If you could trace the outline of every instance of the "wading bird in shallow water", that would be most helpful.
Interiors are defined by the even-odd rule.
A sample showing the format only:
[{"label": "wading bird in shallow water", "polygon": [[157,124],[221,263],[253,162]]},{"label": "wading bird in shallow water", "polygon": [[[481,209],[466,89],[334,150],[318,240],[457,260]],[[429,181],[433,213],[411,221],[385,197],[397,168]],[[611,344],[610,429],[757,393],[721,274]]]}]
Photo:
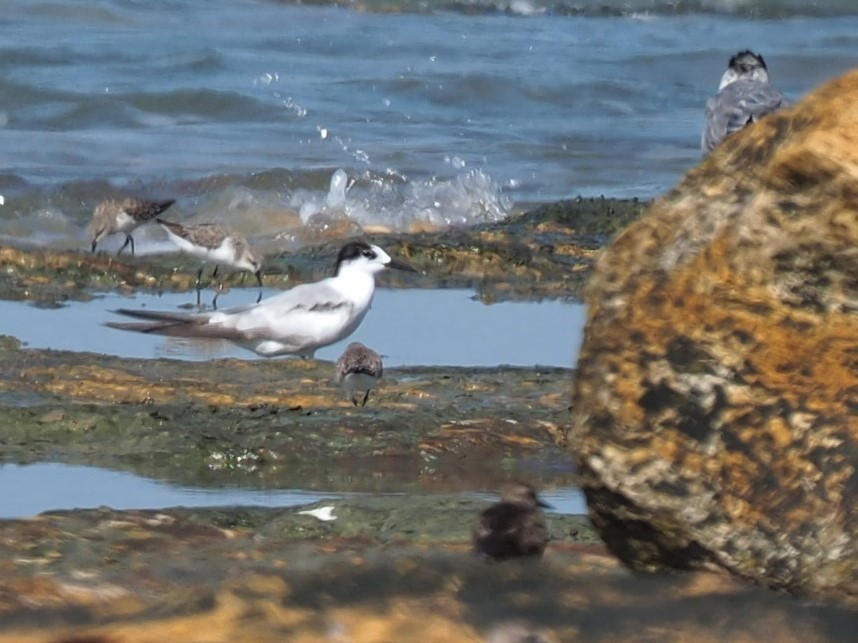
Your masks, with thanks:
[{"label": "wading bird in shallow water", "polygon": [[[186,226],[159,218],[156,221],[164,228],[172,242],[182,250],[204,261],[198,272],[196,281],[197,303],[199,307],[202,274],[206,262],[211,261],[216,264],[212,276],[216,280],[219,265],[224,264],[236,269],[254,273],[260,288],[257,304],[261,300],[262,292],[261,260],[253,251],[250,245],[244,237],[226,226],[216,223],[204,223]],[[215,308],[221,285],[217,284],[217,293],[212,303]]]},{"label": "wading bird in shallow water", "polygon": [[95,252],[98,243],[105,237],[111,234],[122,232],[126,235],[125,242],[117,253],[117,257],[130,243],[132,257],[135,253],[134,241],[131,232],[138,227],[156,217],[169,208],[176,201],[172,200],[156,201],[147,201],[130,197],[105,199],[96,206],[91,220],[87,228],[87,232],[91,240],[91,251]]},{"label": "wading bird in shallow water", "polygon": [[760,119],[764,116],[787,105],[786,98],[770,83],[766,63],[761,55],[745,50],[734,55],[730,60],[721,80],[718,93],[708,99],[705,108],[705,124],[700,147],[705,157],[729,135]]},{"label": "wading bird in shallow water", "polygon": [[339,383],[347,393],[354,406],[358,406],[359,392],[364,392],[360,406],[365,406],[369,398],[370,392],[379,382],[383,374],[383,366],[381,357],[378,353],[359,342],[351,342],[336,363],[337,379]]},{"label": "wading bird in shallow water", "polygon": [[298,355],[310,359],[318,349],[346,338],[358,327],[369,309],[375,290],[375,274],[387,268],[416,272],[410,265],[392,258],[380,247],[359,240],[344,244],[338,255],[334,276],[312,283],[300,285],[255,304],[218,311],[192,314],[125,309],[120,309],[114,312],[149,321],[126,323],[109,322],[105,325],[113,328],[180,337],[227,339],[264,357]]},{"label": "wading bird in shallow water", "polygon": [[536,556],[542,555],[548,541],[548,535],[544,515],[540,508],[550,506],[540,500],[532,487],[523,483],[511,483],[503,489],[501,500],[480,513],[472,529],[472,539],[474,551],[492,559],[501,560],[517,557]]}]

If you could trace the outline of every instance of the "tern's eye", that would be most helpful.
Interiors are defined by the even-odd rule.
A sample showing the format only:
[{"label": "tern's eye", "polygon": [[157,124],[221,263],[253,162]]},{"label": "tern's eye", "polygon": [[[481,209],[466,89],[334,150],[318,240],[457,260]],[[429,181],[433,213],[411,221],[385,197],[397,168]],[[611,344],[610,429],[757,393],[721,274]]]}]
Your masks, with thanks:
[{"label": "tern's eye", "polygon": [[376,254],[375,252],[369,249],[366,249],[361,252],[362,256],[363,256],[369,259],[375,259],[377,255]]}]

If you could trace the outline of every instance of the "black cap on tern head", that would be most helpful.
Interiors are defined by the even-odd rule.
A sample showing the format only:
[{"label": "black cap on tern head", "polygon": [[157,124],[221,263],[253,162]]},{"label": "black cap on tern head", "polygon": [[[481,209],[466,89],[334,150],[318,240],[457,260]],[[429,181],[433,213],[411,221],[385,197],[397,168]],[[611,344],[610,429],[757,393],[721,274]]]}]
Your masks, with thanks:
[{"label": "black cap on tern head", "polygon": [[343,246],[339,252],[336,264],[335,274],[339,274],[340,268],[343,264],[362,257],[371,262],[375,262],[379,267],[391,268],[411,272],[417,272],[417,270],[405,262],[390,257],[386,252],[376,245],[370,244],[364,241],[350,241]]},{"label": "black cap on tern head", "polygon": [[760,68],[767,70],[767,66],[762,56],[749,50],[743,50],[732,56],[729,61],[728,67],[735,70],[739,74],[749,73],[755,69]]},{"label": "black cap on tern head", "polygon": [[362,255],[370,259],[378,257],[371,245],[363,241],[352,241],[345,244],[341,249],[338,255],[337,262],[337,267],[344,262],[354,259]]}]

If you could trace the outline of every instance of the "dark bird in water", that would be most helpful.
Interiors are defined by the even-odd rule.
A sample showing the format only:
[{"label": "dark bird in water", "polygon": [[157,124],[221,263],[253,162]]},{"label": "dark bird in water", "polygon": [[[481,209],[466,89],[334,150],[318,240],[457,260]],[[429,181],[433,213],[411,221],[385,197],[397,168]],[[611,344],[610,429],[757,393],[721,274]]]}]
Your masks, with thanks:
[{"label": "dark bird in water", "polygon": [[708,99],[705,108],[705,124],[700,147],[705,157],[729,135],[760,119],[764,116],[787,105],[787,99],[769,81],[767,66],[762,56],[746,50],[732,56],[720,82],[718,93]]},{"label": "dark bird in water", "polygon": [[544,515],[540,508],[550,506],[539,499],[535,491],[531,486],[521,483],[513,483],[504,488],[500,501],[480,513],[472,529],[473,548],[475,552],[496,560],[502,560],[516,557],[541,556],[548,541],[548,534]]}]

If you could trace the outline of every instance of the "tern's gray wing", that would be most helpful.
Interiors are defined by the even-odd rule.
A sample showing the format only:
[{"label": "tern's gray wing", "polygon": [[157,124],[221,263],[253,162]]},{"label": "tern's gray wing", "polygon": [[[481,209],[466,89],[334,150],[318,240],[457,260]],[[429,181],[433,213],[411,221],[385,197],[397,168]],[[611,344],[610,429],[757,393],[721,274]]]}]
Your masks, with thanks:
[{"label": "tern's gray wing", "polygon": [[348,335],[360,321],[366,310],[357,310],[355,304],[338,289],[331,284],[331,278],[319,282],[297,286],[285,292],[248,307],[227,310],[211,314],[207,325],[213,329],[223,329],[230,338],[233,332],[250,339],[259,338],[275,340],[295,349],[312,345],[319,346],[326,345]]},{"label": "tern's gray wing", "polygon": [[133,323],[107,323],[112,328],[173,336],[226,339],[234,341],[266,356],[295,353],[311,355],[316,348],[335,342],[351,333],[365,314],[366,308],[360,309],[331,284],[331,278],[317,283],[301,285],[256,304],[207,313],[195,314],[120,309],[116,312],[148,321]]},{"label": "tern's gray wing", "polygon": [[209,315],[205,314],[189,314],[164,311],[158,311],[127,309],[118,309],[112,312],[134,318],[148,320],[144,322],[108,322],[104,325],[115,329],[184,337],[214,337],[228,339],[242,339],[235,333],[212,332],[212,328],[208,327]]},{"label": "tern's gray wing", "polygon": [[707,101],[705,109],[706,121],[701,144],[702,151],[707,155],[727,136],[745,127],[748,123],[757,121],[767,114],[787,105],[786,97],[769,83],[762,83],[754,81],[739,80],[726,87]]}]

